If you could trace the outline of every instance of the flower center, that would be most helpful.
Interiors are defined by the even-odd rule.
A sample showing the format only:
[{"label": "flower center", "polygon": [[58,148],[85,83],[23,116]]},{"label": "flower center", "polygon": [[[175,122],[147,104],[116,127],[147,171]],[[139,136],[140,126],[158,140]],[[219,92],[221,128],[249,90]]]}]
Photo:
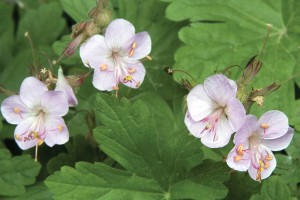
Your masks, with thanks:
[{"label": "flower center", "polygon": [[214,135],[213,141],[217,141],[218,139],[217,134],[216,136],[217,127],[219,120],[224,112],[224,107],[219,107],[215,109],[213,113],[200,121],[201,122],[206,124],[205,128],[201,131],[201,134],[206,132],[207,130],[208,132],[209,133],[213,133]]}]

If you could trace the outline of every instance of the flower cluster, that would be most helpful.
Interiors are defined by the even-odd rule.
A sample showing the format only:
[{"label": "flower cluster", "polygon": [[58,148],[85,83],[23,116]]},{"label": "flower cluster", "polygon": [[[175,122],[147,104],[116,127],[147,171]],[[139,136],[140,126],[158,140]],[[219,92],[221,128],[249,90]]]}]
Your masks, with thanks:
[{"label": "flower cluster", "polygon": [[276,160],[272,152],[282,150],[288,146],[292,139],[294,130],[288,126],[288,119],[284,113],[274,110],[267,112],[261,116],[259,120],[253,115],[247,115],[243,105],[237,98],[237,86],[235,82],[220,74],[209,77],[201,84],[193,88],[187,96],[187,112],[185,118],[185,123],[188,129],[195,137],[200,138],[203,144],[211,148],[223,147],[228,143],[232,134],[236,132],[233,141],[235,145],[229,154],[226,161],[228,165],[235,170],[242,171],[247,171],[252,179],[259,181],[270,176],[276,165]]}]

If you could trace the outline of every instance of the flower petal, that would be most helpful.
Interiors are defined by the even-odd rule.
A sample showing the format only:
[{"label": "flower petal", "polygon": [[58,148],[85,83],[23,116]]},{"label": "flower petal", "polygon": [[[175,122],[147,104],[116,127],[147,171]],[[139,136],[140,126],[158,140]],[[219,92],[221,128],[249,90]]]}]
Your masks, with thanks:
[{"label": "flower petal", "polygon": [[232,97],[236,97],[236,84],[231,81],[225,76],[221,74],[217,74],[209,77],[204,81],[204,86],[205,90],[209,96],[221,106],[225,107],[227,103]]},{"label": "flower petal", "polygon": [[275,151],[280,151],[286,148],[287,148],[291,141],[293,137],[294,131],[294,129],[289,127],[287,133],[280,137],[275,139],[265,139],[264,141],[264,145],[270,149],[270,150]]},{"label": "flower petal", "polygon": [[254,133],[255,133],[256,130],[257,118],[253,115],[250,114],[246,116],[246,119],[244,123],[241,128],[237,131],[234,137],[234,141],[233,139],[234,144],[237,144],[239,142],[243,143],[244,141],[248,141],[249,136],[250,136]]},{"label": "flower petal", "polygon": [[246,112],[244,107],[240,101],[236,98],[232,98],[228,101],[227,108],[226,106],[225,112],[228,117],[230,123],[234,131],[237,131],[242,126],[246,119]]},{"label": "flower petal", "polygon": [[67,114],[69,109],[69,106],[67,97],[64,92],[58,91],[47,91],[42,95],[41,104],[42,107],[44,111],[48,114],[54,115],[57,116],[63,116]]},{"label": "flower petal", "polygon": [[108,26],[105,33],[105,37],[108,47],[113,50],[117,50],[122,54],[124,54],[131,44],[132,38],[134,37],[135,33],[135,29],[133,25],[129,22],[127,20],[121,19],[114,19]]},{"label": "flower petal", "polygon": [[17,126],[14,133],[15,137],[15,140],[19,147],[23,150],[25,150],[33,147],[36,146],[37,140],[37,139],[30,138],[29,136],[32,130],[39,133],[44,131],[43,126],[39,127],[42,129],[38,130],[32,129],[35,123],[35,118],[33,117],[31,117],[24,120],[19,124]]},{"label": "flower petal", "polygon": [[200,121],[197,122],[193,120],[190,116],[189,112],[188,110],[185,116],[185,123],[190,133],[194,136],[198,138],[200,138],[208,132],[207,130],[204,130],[206,126],[206,123],[203,123]]},{"label": "flower petal", "polygon": [[187,104],[190,115],[194,121],[199,121],[211,114],[212,112],[217,106],[213,101],[207,94],[205,91],[204,86],[200,84],[193,88],[189,93],[187,97]]},{"label": "flower petal", "polygon": [[[244,148],[242,149],[247,149],[248,147],[248,143],[238,143],[240,144],[236,144],[235,146],[230,152],[227,157],[226,161],[229,167],[235,170],[240,171],[247,171],[251,163],[251,159],[250,158],[249,153],[244,152],[242,156],[237,153],[237,147],[238,149],[239,145],[243,145]],[[240,158],[238,157],[240,156],[241,160],[236,160],[236,158]]]},{"label": "flower petal", "polygon": [[78,103],[77,99],[72,88],[69,84],[65,78],[63,74],[63,72],[61,68],[59,68],[58,72],[58,76],[55,91],[61,91],[65,93],[67,97],[68,101],[70,107],[73,107],[77,105]]},{"label": "flower petal", "polygon": [[12,95],[4,100],[1,105],[1,112],[4,117],[8,123],[13,124],[18,124],[23,120],[27,118],[28,114],[28,109],[26,105],[22,102],[19,96],[20,95]]},{"label": "flower petal", "polygon": [[[264,137],[264,139],[273,139],[278,138],[282,136],[286,133],[287,133],[289,127],[288,123],[288,119],[286,115],[283,112],[275,110],[271,110],[273,111],[269,111],[263,114],[258,121],[257,126],[257,130],[259,130]],[[264,124],[268,126],[269,127],[265,129],[261,128],[262,124]]]},{"label": "flower petal", "polygon": [[107,64],[107,57],[109,57],[110,50],[109,50],[104,37],[101,35],[94,35],[83,44],[81,45],[80,50],[80,56],[84,65],[87,67],[95,68],[99,67],[103,64]]},{"label": "flower petal", "polygon": [[29,77],[25,79],[24,80],[21,85],[20,92],[20,98],[25,105],[30,108],[32,108],[40,104],[40,101],[43,93],[47,91],[48,91],[48,89],[45,84],[36,78],[34,77]]},{"label": "flower petal", "polygon": [[[269,164],[268,168],[264,169],[261,173],[261,180],[266,178],[270,176],[276,167],[277,164],[276,159],[272,152],[270,151],[269,150],[269,155],[272,156],[273,159],[269,161],[268,162]],[[254,165],[252,163],[250,166],[248,170],[248,172],[250,176],[253,180],[256,180],[258,169],[254,166],[257,165],[259,164],[255,163]]]},{"label": "flower petal", "polygon": [[44,140],[47,145],[51,147],[55,145],[56,144],[65,144],[69,139],[69,134],[68,129],[64,121],[61,117],[56,118],[52,116],[47,120],[47,121],[45,125],[46,127],[46,136]]},{"label": "flower petal", "polygon": [[[149,32],[141,32],[136,34],[130,43],[131,44],[128,49],[128,52],[129,58],[136,60],[141,59],[147,56],[151,51],[151,39],[148,33]],[[132,51],[132,55],[130,55],[131,50]]]},{"label": "flower petal", "polygon": [[[122,72],[122,74],[119,81],[123,83],[123,84],[127,86],[135,89],[139,87],[142,83],[144,79],[146,72],[144,67],[142,63],[138,63],[129,65],[128,70],[129,71],[131,70],[135,72],[132,73],[124,72]],[[132,80],[126,80],[126,78],[130,78]]]},{"label": "flower petal", "polygon": [[114,87],[118,85],[118,82],[115,76],[115,73],[110,71],[102,71],[102,70],[98,68],[94,70],[93,83],[94,87],[102,91],[111,91],[115,88]]},{"label": "flower petal", "polygon": [[204,135],[201,139],[201,142],[206,146],[212,148],[218,148],[223,147],[229,143],[230,138],[234,131],[233,131],[229,122],[224,114],[222,115],[221,115],[217,124],[216,127],[215,134],[213,131]]}]

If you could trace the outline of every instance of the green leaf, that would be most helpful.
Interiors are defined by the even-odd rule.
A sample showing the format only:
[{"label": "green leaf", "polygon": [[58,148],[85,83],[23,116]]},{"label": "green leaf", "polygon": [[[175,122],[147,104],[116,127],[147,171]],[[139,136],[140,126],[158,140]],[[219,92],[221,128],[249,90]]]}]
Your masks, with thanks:
[{"label": "green leaf", "polygon": [[31,38],[34,46],[47,45],[51,44],[60,36],[66,25],[65,21],[62,17],[62,10],[60,4],[55,2],[51,2],[53,3],[44,4],[40,6],[37,10],[28,10],[25,14],[21,19],[19,23],[17,35],[18,48],[23,47],[29,47],[29,42],[24,36],[24,32],[29,32]]},{"label": "green leaf", "polygon": [[88,13],[91,9],[92,8],[96,6],[96,0],[75,0],[77,1],[71,0],[60,0],[62,6],[64,11],[69,15],[77,22],[88,20]]},{"label": "green leaf", "polygon": [[46,184],[54,194],[54,198],[58,200],[85,199],[87,198],[91,200],[94,199],[102,200],[103,199],[108,200],[121,199],[136,200],[143,199],[148,200],[163,199],[163,195],[160,187],[156,183],[155,181],[150,179],[141,177],[133,173],[111,168],[101,163],[92,164],[81,162],[76,164],[76,170],[69,167],[63,167],[60,172],[56,172],[53,176],[47,177]]},{"label": "green leaf", "polygon": [[37,185],[31,186],[26,189],[26,193],[23,194],[19,196],[13,197],[1,198],[4,200],[29,200],[27,199],[34,200],[51,200],[53,199],[52,194],[48,191],[46,186],[43,184],[39,184]]},{"label": "green leaf", "polygon": [[[242,1],[230,0],[225,2],[216,0],[202,0],[204,1],[192,0],[188,1],[182,0],[173,0],[166,11],[167,17],[173,20],[178,21],[187,19],[191,21],[190,26],[181,29],[179,33],[179,38],[186,44],[176,52],[175,59],[176,63],[174,68],[186,71],[194,76],[200,84],[207,77],[215,72],[216,68],[223,69],[234,64],[245,66],[248,60],[253,56],[258,54],[266,37],[268,23],[273,25],[263,58],[263,67],[261,71],[253,82],[255,88],[261,88],[275,81],[279,83],[284,81],[292,77],[298,68],[296,60],[299,56],[299,52],[297,42],[299,39],[299,26],[298,21],[300,12],[299,1],[292,0],[287,3],[282,4],[281,0],[268,1],[266,0]],[[293,109],[294,91],[294,83],[291,81],[285,83],[276,93],[268,96],[262,108],[254,107],[253,113],[260,114],[271,109],[278,109],[284,111],[289,115]],[[181,77],[188,78],[190,77],[175,74],[175,80],[180,81]],[[205,22],[223,22],[221,23],[203,23]]]},{"label": "green leaf", "polygon": [[[168,131],[160,127],[158,121],[162,120],[154,116],[152,110],[141,101],[137,101],[132,104],[127,99],[122,99],[120,103],[115,97],[99,94],[97,97],[97,104],[96,115],[104,125],[95,129],[94,134],[95,138],[100,144],[101,149],[120,164],[126,169],[141,176],[155,179],[162,188],[166,191],[170,191],[173,187],[177,189],[170,193],[171,199],[182,198],[193,198],[197,199],[200,191],[204,192],[208,191],[207,195],[210,200],[226,194],[225,188],[221,186],[214,189],[212,188],[221,183],[214,183],[210,191],[204,186],[199,174],[194,174],[190,177],[199,181],[191,181],[189,176],[190,170],[202,162],[203,154],[200,148],[200,141],[189,135],[184,131],[173,132],[172,130]],[[186,184],[192,187],[199,186],[198,193],[192,193],[186,192]],[[210,171],[215,169],[209,168],[209,164],[205,163],[199,167]],[[213,182],[214,178],[218,181],[213,175],[206,174]],[[169,123],[170,118],[165,117],[163,122]],[[222,175],[221,181],[226,179],[227,175]],[[176,192],[182,190],[181,196]],[[229,170],[226,166],[224,170]],[[215,191],[210,194],[211,190]],[[160,108],[163,110],[167,108]]]},{"label": "green leaf", "polygon": [[271,177],[270,177],[263,182],[263,185],[260,194],[253,195],[251,198],[251,200],[274,200],[291,199],[288,187],[286,185],[279,176],[273,176]]},{"label": "green leaf", "polygon": [[[96,163],[97,164],[77,163],[75,169],[64,167],[58,172],[46,179],[46,183],[49,188],[55,195],[55,199],[81,199],[89,195],[89,199],[117,199],[121,197],[124,199],[163,199],[167,200],[176,199],[217,199],[225,197],[227,193],[227,188],[221,183],[228,179],[228,173],[229,169],[224,162],[207,161],[203,161],[203,155],[200,142],[185,131],[168,131],[157,122],[162,120],[154,114],[155,107],[152,103],[160,100],[147,101],[148,105],[139,99],[133,103],[124,98],[120,101],[116,97],[98,93],[95,112],[97,121],[100,120],[103,125],[96,128],[93,134],[101,149],[110,157],[119,163],[123,168],[122,170],[112,168],[104,164]],[[162,103],[158,103],[163,106],[161,116],[169,116],[168,106]],[[164,121],[168,123],[173,120],[165,117]]]},{"label": "green leaf", "polygon": [[40,170],[40,165],[32,159],[27,155],[11,157],[11,154],[5,149],[0,149],[0,167],[1,165],[0,172],[0,195],[7,196],[13,196],[20,195],[26,192],[25,186],[33,184],[35,182],[35,178],[38,174]]}]

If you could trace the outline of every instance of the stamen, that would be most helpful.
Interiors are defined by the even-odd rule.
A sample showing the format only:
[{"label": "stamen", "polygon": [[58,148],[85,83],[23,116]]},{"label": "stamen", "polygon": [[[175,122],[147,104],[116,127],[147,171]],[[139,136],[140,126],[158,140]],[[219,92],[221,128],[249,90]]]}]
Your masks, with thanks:
[{"label": "stamen", "polygon": [[42,139],[38,139],[38,141],[37,142],[39,146],[43,144],[44,140]]},{"label": "stamen", "polygon": [[241,143],[236,150],[236,151],[239,156],[243,156],[243,146]]},{"label": "stamen", "polygon": [[22,139],[22,137],[20,135],[16,134],[15,137],[16,140],[21,141]]},{"label": "stamen", "polygon": [[136,70],[135,68],[134,68],[128,68],[128,73],[132,74],[137,71]]},{"label": "stamen", "polygon": [[269,127],[269,125],[264,123],[259,126],[264,129],[270,128]]},{"label": "stamen", "polygon": [[256,180],[260,182],[261,180],[261,172],[259,170],[257,171]]},{"label": "stamen", "polygon": [[131,84],[132,80],[132,76],[130,75],[128,75],[124,77],[123,80],[124,83],[130,82]]},{"label": "stamen", "polygon": [[270,161],[274,158],[270,155],[268,155],[264,158],[268,161]]},{"label": "stamen", "polygon": [[269,163],[270,162],[266,161],[264,163],[264,169],[267,169],[269,167]]},{"label": "stamen", "polygon": [[14,111],[17,115],[18,114],[22,111],[20,109],[16,107],[15,109],[14,107]]},{"label": "stamen", "polygon": [[62,125],[58,125],[57,129],[58,129],[61,133],[64,127]]},{"label": "stamen", "polygon": [[132,45],[132,47],[134,50],[137,46],[137,43],[135,41]]},{"label": "stamen", "polygon": [[133,50],[132,48],[129,54],[130,57],[133,56],[134,52],[134,48]]},{"label": "stamen", "polygon": [[153,58],[149,56],[149,55],[145,57],[147,58],[147,59],[151,61],[152,59]]},{"label": "stamen", "polygon": [[139,87],[141,83],[139,82],[140,81],[136,82],[136,87],[138,88]]},{"label": "stamen", "polygon": [[106,64],[101,64],[100,66],[100,70],[103,71],[107,70],[107,68],[108,68]]},{"label": "stamen", "polygon": [[241,160],[242,160],[242,156],[235,156],[234,159],[235,162],[237,162]]}]

